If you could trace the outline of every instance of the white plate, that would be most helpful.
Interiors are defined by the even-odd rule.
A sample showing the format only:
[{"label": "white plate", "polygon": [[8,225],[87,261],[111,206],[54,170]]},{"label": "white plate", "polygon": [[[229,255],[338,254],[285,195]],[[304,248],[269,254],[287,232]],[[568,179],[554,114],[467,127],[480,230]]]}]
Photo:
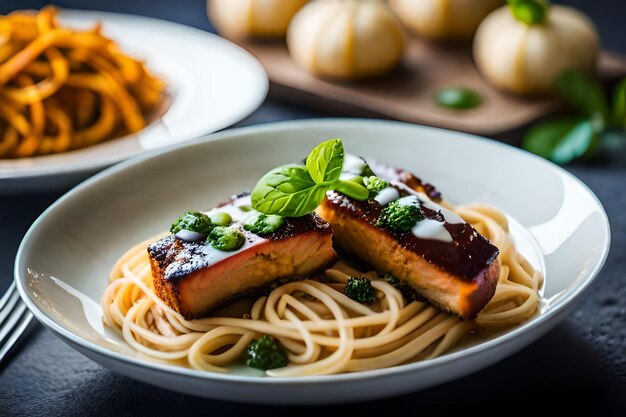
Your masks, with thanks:
[{"label": "white plate", "polygon": [[[598,273],[607,256],[610,238],[608,220],[600,203],[584,184],[557,166],[512,147],[460,133],[392,122],[352,120],[310,120],[275,124],[223,132],[191,144],[117,165],[90,179],[60,199],[41,216],[26,235],[17,255],[15,274],[20,293],[37,318],[61,338],[92,359],[130,377],[189,394],[236,401],[284,404],[326,403],[367,400],[410,392],[454,379],[494,363],[530,343],[565,317]],[[163,230],[184,210],[208,208],[234,193],[252,187],[263,173],[279,164],[300,160],[316,143],[332,137],[342,137],[348,152],[370,156],[408,169],[437,186],[452,203],[484,202],[499,206],[526,228],[511,228],[521,252],[545,273],[545,303],[538,315],[515,329],[484,342],[431,360],[385,369],[348,374],[287,379],[276,379],[240,374],[215,374],[148,362],[140,358],[113,332],[103,332],[98,301],[107,284],[107,274],[118,257],[132,245]]]},{"label": "white plate", "polygon": [[152,72],[165,80],[172,98],[171,106],[161,119],[138,133],[86,148],[56,155],[10,160],[0,159],[0,193],[67,186],[100,169],[149,150],[198,137],[227,127],[243,119],[261,105],[268,91],[268,79],[263,69],[256,59],[239,47],[213,34],[186,26],[165,21],[139,16],[101,12],[70,10],[65,9],[60,12],[60,19],[62,23],[74,28],[88,28],[98,21],[103,22],[103,33],[118,43],[123,51],[146,62]]}]

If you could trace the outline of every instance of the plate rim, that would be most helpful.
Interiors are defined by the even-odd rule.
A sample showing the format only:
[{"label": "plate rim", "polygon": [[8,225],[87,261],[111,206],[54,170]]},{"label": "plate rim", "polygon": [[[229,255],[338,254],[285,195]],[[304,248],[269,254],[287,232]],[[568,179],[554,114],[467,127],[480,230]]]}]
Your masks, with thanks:
[{"label": "plate rim", "polygon": [[[90,173],[98,171],[119,163],[156,150],[165,149],[172,145],[181,144],[219,132],[248,117],[262,106],[269,91],[269,79],[266,71],[256,57],[240,46],[214,33],[195,27],[172,21],[138,14],[68,8],[60,8],[60,16],[62,20],[64,13],[87,19],[103,20],[109,18],[123,20],[131,18],[147,24],[175,27],[186,32],[206,37],[233,51],[238,55],[238,59],[246,60],[245,65],[258,78],[259,84],[258,94],[250,99],[249,103],[223,123],[222,127],[212,131],[197,132],[182,139],[176,139],[175,143],[162,145],[152,149],[139,149],[121,156],[115,153],[104,155],[93,161],[79,160],[68,165],[55,164],[36,167],[37,162],[49,156],[58,157],[72,156],[72,151],[57,154],[15,159],[27,163],[33,160],[33,165],[26,167],[15,167],[10,175],[0,175],[0,186],[11,181],[31,180],[41,177],[60,177]],[[160,119],[156,119],[142,129],[139,133],[157,126]],[[112,141],[130,139],[136,134],[131,134],[111,139]],[[140,141],[136,137],[135,142]],[[5,159],[0,159],[1,163]]]},{"label": "plate rim", "polygon": [[[133,366],[145,367],[153,371],[218,382],[248,384],[289,385],[307,385],[366,380],[382,377],[389,377],[444,365],[465,357],[471,357],[497,348],[528,333],[551,327],[559,322],[549,319],[558,318],[569,308],[573,307],[583,294],[596,280],[608,257],[611,241],[611,232],[608,217],[601,202],[587,185],[571,173],[547,160],[516,147],[494,140],[467,133],[433,127],[380,119],[336,118],[315,118],[275,122],[226,130],[162,148],[140,155],[110,167],[79,184],[64,194],[50,206],[33,222],[21,242],[14,262],[14,279],[21,297],[33,315],[43,324],[59,336],[67,339],[99,355],[106,356]],[[497,147],[535,159],[557,173],[565,176],[579,185],[591,196],[599,209],[605,228],[607,238],[603,243],[599,259],[584,281],[565,297],[559,299],[547,312],[536,319],[532,319],[497,337],[432,359],[399,365],[387,368],[339,374],[304,376],[298,378],[250,376],[203,371],[147,361],[110,350],[86,340],[57,324],[35,305],[28,295],[20,277],[27,244],[45,217],[51,212],[58,209],[67,199],[118,172],[185,147],[201,146],[209,142],[227,141],[234,137],[319,126],[344,128],[390,125],[420,130],[424,133],[437,132],[451,135],[457,140],[471,141],[477,140],[488,146]]]}]

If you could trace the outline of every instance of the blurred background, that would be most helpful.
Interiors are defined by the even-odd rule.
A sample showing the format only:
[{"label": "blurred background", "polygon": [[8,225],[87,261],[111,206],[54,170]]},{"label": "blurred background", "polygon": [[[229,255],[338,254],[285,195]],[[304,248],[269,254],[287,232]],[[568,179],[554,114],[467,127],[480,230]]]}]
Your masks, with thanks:
[{"label": "blurred background", "polygon": [[[18,9],[32,8],[38,9],[48,4],[53,4],[61,7],[90,10],[113,10],[123,13],[129,13],[161,18],[181,23],[206,30],[214,31],[213,27],[206,17],[206,0],[182,0],[177,2],[170,0],[153,0],[149,2],[137,0],[70,0],[62,1],[18,0],[1,0],[0,5],[0,13],[6,13]],[[626,16],[626,2],[618,0],[561,0],[558,4],[570,5],[583,11],[597,24],[604,48],[626,53],[626,41],[624,35],[624,20]],[[172,7],[172,3],[176,3],[177,7]],[[167,11],[166,15],[162,11]]]},{"label": "blurred background", "polygon": [[[571,172],[587,183],[605,205],[613,230],[613,247],[596,291],[582,303],[580,309],[552,332],[528,348],[495,366],[442,387],[394,400],[333,408],[335,412],[367,414],[374,411],[391,415],[402,412],[410,415],[427,410],[454,412],[463,408],[476,411],[484,407],[478,394],[488,391],[500,394],[495,405],[510,406],[512,402],[521,409],[537,412],[540,399],[550,398],[554,404],[561,403],[593,415],[617,415],[623,411],[626,385],[625,322],[626,316],[624,274],[626,246],[626,216],[622,213],[626,202],[626,149],[622,140],[603,158],[559,161]],[[227,403],[211,402],[165,391],[119,376],[86,359],[40,328],[30,338],[25,350],[0,378],[0,412],[4,400],[23,413],[34,412],[30,398],[53,414],[77,414],[96,409],[161,414],[179,411],[182,407],[232,415],[251,415],[248,407]],[[207,17],[206,0],[72,0],[51,2],[34,0],[0,0],[0,15],[19,9],[38,8],[51,4],[64,8],[110,11],[148,16],[172,21],[215,33],[215,28]],[[0,294],[4,291],[12,275],[15,252],[25,232],[42,211],[63,194],[63,190],[55,189],[29,193],[17,192],[0,196]],[[375,111],[290,95],[284,87],[272,85],[268,97],[258,110],[233,126],[237,127],[284,120],[320,117],[343,117],[350,116],[385,117]],[[585,13],[597,25],[602,49],[626,56],[626,0],[561,0],[556,3],[573,6]],[[542,114],[512,128],[477,133],[519,146],[529,131],[529,125],[555,117]],[[40,376],[30,369],[28,361],[40,358],[54,369],[62,369],[62,373]],[[294,409],[268,407],[262,409],[275,415],[293,415]],[[607,94],[614,88],[621,77],[614,77],[602,84]],[[319,414],[319,410],[297,410],[299,416]],[[513,104],[524,106],[527,99],[512,98]],[[543,355],[546,350],[563,352],[556,357]],[[515,381],[507,381],[506,376],[514,373],[522,376]],[[560,109],[555,115],[568,114],[572,110]],[[524,396],[530,401],[520,405],[518,399]],[[109,392],[98,392],[103,385]],[[452,392],[457,399],[451,402]]]}]

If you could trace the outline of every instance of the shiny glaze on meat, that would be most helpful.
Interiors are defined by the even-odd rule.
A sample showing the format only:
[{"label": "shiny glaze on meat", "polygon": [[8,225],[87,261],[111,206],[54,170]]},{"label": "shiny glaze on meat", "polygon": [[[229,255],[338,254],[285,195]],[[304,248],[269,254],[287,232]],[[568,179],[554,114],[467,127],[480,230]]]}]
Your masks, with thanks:
[{"label": "shiny glaze on meat", "polygon": [[[447,272],[462,279],[471,280],[492,264],[499,254],[499,250],[467,223],[452,224],[445,222],[443,226],[449,233],[452,238],[452,243],[431,239],[422,239],[415,236],[411,231],[403,232],[397,232],[379,228],[380,232],[390,235],[402,246],[441,268]],[[346,212],[363,222],[373,226],[376,224],[383,207],[375,200],[357,201],[337,192],[331,191],[326,195],[327,200],[335,209]],[[430,209],[421,204],[422,211],[428,220],[446,221],[441,213]]]},{"label": "shiny glaze on meat", "polygon": [[[160,268],[165,270],[163,279],[175,281],[196,271],[210,266],[215,263],[207,254],[215,252],[206,241],[194,242],[185,242],[170,235],[148,246],[149,257],[158,262]],[[262,237],[242,229],[242,231],[246,237],[246,243],[240,250],[229,252],[222,252],[219,262],[228,257],[233,256],[255,245],[268,241],[277,241],[287,239],[314,231],[325,234],[332,233],[330,226],[314,212],[305,216],[297,218],[285,218],[285,223],[276,231]]]},{"label": "shiny glaze on meat", "polygon": [[389,181],[402,183],[414,190],[425,193],[429,198],[436,202],[442,201],[442,194],[431,184],[423,181],[412,173],[406,170],[387,165],[371,158],[364,158],[364,159],[376,175]]}]

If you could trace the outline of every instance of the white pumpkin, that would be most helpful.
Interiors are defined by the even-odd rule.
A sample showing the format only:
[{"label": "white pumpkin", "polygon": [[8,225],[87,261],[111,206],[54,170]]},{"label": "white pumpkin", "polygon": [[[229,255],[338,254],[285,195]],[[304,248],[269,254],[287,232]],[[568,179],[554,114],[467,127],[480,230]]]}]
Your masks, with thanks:
[{"label": "white pumpkin", "polygon": [[392,9],[400,19],[409,29],[425,38],[435,40],[470,40],[482,20],[491,12],[504,4],[506,0],[388,0]]},{"label": "white pumpkin", "polygon": [[599,42],[596,30],[592,22],[582,13],[570,7],[555,5],[548,8],[546,19],[543,22],[531,25],[518,21],[507,6],[497,10],[487,17],[479,27],[475,36],[473,48],[475,64],[484,78],[497,88],[524,95],[548,94],[555,90],[554,83],[556,77],[565,70],[577,70],[590,75],[595,72]]},{"label": "white pumpkin", "polygon": [[391,70],[397,63],[402,55],[405,45],[405,36],[401,24],[384,3],[378,0],[316,0],[306,5],[293,19],[288,29],[287,40],[289,51],[293,59],[298,65],[317,76],[350,79],[364,78],[381,74]]},{"label": "white pumpkin", "polygon": [[221,34],[232,37],[260,37],[265,38],[284,37],[291,19],[309,0],[208,0],[208,14],[216,28]]}]

